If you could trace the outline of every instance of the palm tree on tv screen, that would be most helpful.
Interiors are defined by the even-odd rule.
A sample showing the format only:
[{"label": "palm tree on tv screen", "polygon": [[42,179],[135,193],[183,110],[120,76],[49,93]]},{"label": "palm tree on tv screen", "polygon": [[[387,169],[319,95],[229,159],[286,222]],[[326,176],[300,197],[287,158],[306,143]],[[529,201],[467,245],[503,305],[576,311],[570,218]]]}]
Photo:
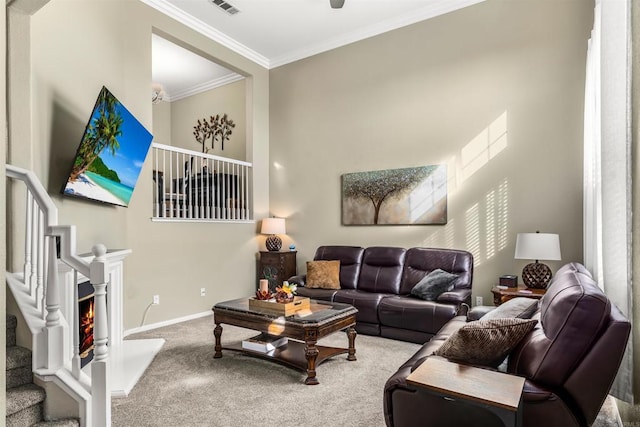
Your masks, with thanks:
[{"label": "palm tree on tv screen", "polygon": [[74,182],[79,176],[84,173],[106,148],[114,155],[120,147],[118,139],[122,134],[122,129],[123,119],[116,108],[117,101],[104,87],[98,96],[97,107],[94,112],[93,117],[84,136],[76,157],[69,180]]}]

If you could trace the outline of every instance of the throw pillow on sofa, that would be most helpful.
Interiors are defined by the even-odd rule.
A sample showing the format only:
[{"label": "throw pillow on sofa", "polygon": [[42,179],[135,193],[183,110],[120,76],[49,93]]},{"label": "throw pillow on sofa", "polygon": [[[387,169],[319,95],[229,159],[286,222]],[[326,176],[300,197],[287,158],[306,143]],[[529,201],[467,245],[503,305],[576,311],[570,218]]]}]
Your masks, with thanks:
[{"label": "throw pillow on sofa", "polygon": [[458,277],[458,275],[450,273],[440,269],[436,269],[431,272],[415,285],[411,291],[411,295],[424,300],[431,301],[436,300],[439,295],[445,292],[450,291],[453,289],[454,284]]},{"label": "throw pillow on sofa", "polygon": [[337,260],[333,261],[307,261],[307,279],[304,287],[311,288],[334,289],[340,289],[340,283],[339,279],[340,269],[340,261]]},{"label": "throw pillow on sofa", "polygon": [[481,318],[482,320],[486,320],[502,318],[513,318],[530,319],[536,311],[538,306],[538,300],[522,297],[517,297],[507,301],[490,311]]},{"label": "throw pillow on sofa", "polygon": [[433,354],[444,357],[453,361],[470,364],[497,367],[527,334],[535,327],[537,320],[533,319],[503,318],[499,319],[481,320],[469,322],[453,333]]}]

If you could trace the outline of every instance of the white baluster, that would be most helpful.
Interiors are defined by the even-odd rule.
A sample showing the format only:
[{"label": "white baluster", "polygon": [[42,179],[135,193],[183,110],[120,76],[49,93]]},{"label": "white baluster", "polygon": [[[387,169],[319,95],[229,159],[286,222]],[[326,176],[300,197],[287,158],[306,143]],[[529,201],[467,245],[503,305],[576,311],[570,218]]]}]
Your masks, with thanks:
[{"label": "white baluster", "polygon": [[91,387],[93,427],[107,427],[111,425],[111,394],[109,382],[108,362],[109,350],[107,346],[108,338],[108,322],[106,300],[106,290],[108,275],[108,267],[106,257],[106,249],[104,245],[98,244],[92,248],[94,258],[90,265],[90,282],[94,288],[94,303],[95,307],[94,324],[94,358],[92,362],[91,373],[92,383]]},{"label": "white baluster", "polygon": [[154,178],[154,184],[155,188],[153,200],[155,201],[155,212],[154,216],[159,218],[160,206],[161,200],[160,199],[158,190],[160,181],[159,171],[158,168],[157,149],[152,148],[152,159],[154,166],[153,170]]},{"label": "white baluster", "polygon": [[[53,240],[54,246],[55,247],[55,239],[51,237],[43,235],[42,256],[42,268],[43,274],[42,287],[43,291],[42,304],[42,314],[43,320],[47,314],[46,307],[46,297],[48,286],[48,277],[49,259],[48,257],[50,253],[48,249],[49,244],[49,240]],[[43,231],[44,229],[44,220],[43,222]],[[55,254],[55,248],[53,253]]]},{"label": "white baluster", "polygon": [[25,237],[25,250],[24,273],[24,279],[27,290],[30,292],[32,291],[32,286],[30,278],[31,270],[32,266],[31,265],[31,236],[32,230],[31,225],[33,212],[32,207],[33,201],[33,197],[30,191],[27,190],[26,212]]},{"label": "white baluster", "polygon": [[[48,290],[46,293],[46,322],[43,331],[46,342],[46,355],[45,368],[51,372],[55,372],[63,366],[64,350],[64,328],[60,321],[60,294],[58,282],[58,265],[55,259],[48,262],[48,269],[47,274]],[[49,254],[55,258],[56,251],[55,238],[49,238]]]},{"label": "white baluster", "polygon": [[252,186],[251,181],[252,183],[252,170],[249,168],[247,168],[246,179],[245,203],[246,219],[253,219],[252,210],[252,203],[251,192]]},{"label": "white baluster", "polygon": [[215,184],[214,182],[215,190],[215,197],[214,204],[215,208],[214,219],[219,219],[220,213],[220,209],[221,185],[220,176],[221,178],[220,169],[220,162],[216,158],[214,167],[215,173]]},{"label": "white baluster", "polygon": [[[169,196],[170,202],[169,210],[169,217],[172,218],[174,217],[174,212],[176,212],[175,216],[177,216],[175,200],[174,199],[174,186],[173,182],[174,177],[173,172],[173,157],[171,154],[169,157],[169,163],[168,167],[169,171],[169,178],[167,182],[169,186]],[[163,150],[163,162],[164,162],[166,150]]]},{"label": "white baluster", "polygon": [[241,177],[239,177],[240,182],[239,187],[240,185],[239,203],[240,215],[240,219],[246,219],[245,210],[244,211],[245,203],[245,194],[246,172],[247,169],[245,165],[241,169]]},{"label": "white baluster", "polygon": [[72,367],[72,373],[76,379],[80,379],[81,373],[81,358],[79,352],[80,347],[79,336],[79,322],[78,285],[78,275],[77,270],[73,270],[73,299],[72,320],[73,324],[72,331],[73,348]]},{"label": "white baluster", "polygon": [[31,272],[29,282],[30,280],[30,295],[37,299],[37,270],[38,248],[37,244],[38,242],[38,226],[39,220],[38,220],[40,212],[35,199],[32,204],[31,226],[31,242],[30,246],[31,252]]},{"label": "white baluster", "polygon": [[[166,174],[167,169],[166,164],[166,150],[162,150],[162,169],[165,173],[164,185],[162,189],[162,194],[164,210],[163,210],[162,215],[163,217],[170,216],[173,214],[167,215],[167,209],[172,209],[171,204],[167,207],[166,189],[169,184],[169,192],[171,192],[172,180],[171,170],[169,166],[169,175]],[[169,202],[172,203],[171,198]]]},{"label": "white baluster", "polygon": [[38,208],[37,225],[37,242],[36,246],[37,258],[37,266],[36,270],[37,274],[36,283],[37,283],[36,294],[36,308],[40,309],[44,313],[44,291],[43,287],[44,265],[44,213]]}]

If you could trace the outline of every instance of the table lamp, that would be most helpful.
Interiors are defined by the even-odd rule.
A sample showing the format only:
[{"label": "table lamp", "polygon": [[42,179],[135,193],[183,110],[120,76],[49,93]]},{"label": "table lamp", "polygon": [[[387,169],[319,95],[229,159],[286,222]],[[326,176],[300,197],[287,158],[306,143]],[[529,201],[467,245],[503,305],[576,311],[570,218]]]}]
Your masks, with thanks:
[{"label": "table lamp", "polygon": [[282,240],[276,234],[286,234],[285,223],[285,218],[266,218],[262,220],[261,234],[265,234],[269,235],[266,240],[266,247],[268,251],[280,251],[282,244]]},{"label": "table lamp", "polygon": [[537,233],[518,233],[516,242],[515,259],[532,259],[536,261],[526,265],[522,272],[522,279],[525,285],[530,288],[534,288],[545,289],[551,279],[552,275],[551,269],[547,265],[538,262],[541,260],[561,260],[561,256],[559,238],[559,234],[554,234],[535,232]]}]

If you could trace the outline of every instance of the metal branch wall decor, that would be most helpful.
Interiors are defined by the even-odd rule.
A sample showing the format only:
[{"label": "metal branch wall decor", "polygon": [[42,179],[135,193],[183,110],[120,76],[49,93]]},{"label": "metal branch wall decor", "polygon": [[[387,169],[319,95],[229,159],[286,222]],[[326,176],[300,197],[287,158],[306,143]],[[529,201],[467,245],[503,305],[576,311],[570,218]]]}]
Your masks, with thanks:
[{"label": "metal branch wall decor", "polygon": [[[235,124],[232,119],[228,118],[226,113],[221,116],[218,114],[214,116],[210,116],[209,120],[206,119],[198,120],[194,128],[193,134],[197,142],[202,145],[202,153],[208,153],[210,149],[214,149],[216,140],[221,143],[221,149],[224,150],[224,142],[231,137],[233,128],[235,128]],[[210,140],[210,147],[208,146],[207,141]]]},{"label": "metal branch wall decor", "polygon": [[433,165],[428,166],[365,172],[351,173],[342,175],[342,225],[414,225],[447,224],[447,174],[446,165]]}]

